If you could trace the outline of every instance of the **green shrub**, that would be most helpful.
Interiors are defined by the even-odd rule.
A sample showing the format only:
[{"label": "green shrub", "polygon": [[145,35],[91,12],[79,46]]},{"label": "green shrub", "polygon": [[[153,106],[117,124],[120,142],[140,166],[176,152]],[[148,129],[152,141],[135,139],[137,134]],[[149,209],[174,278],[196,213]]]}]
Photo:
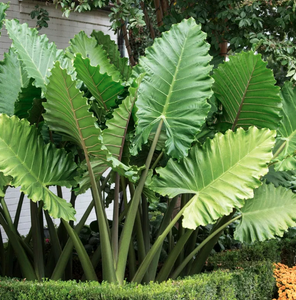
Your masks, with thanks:
[{"label": "green shrub", "polygon": [[282,248],[281,243],[277,240],[269,240],[271,241],[261,242],[255,243],[251,245],[245,245],[243,244],[241,249],[236,250],[232,250],[216,253],[208,258],[207,265],[207,269],[215,269],[219,268],[234,269],[247,266],[254,264],[256,265],[259,262],[271,261],[272,262],[277,262],[281,261],[281,250]]},{"label": "green shrub", "polygon": [[114,284],[92,282],[78,283],[74,281],[46,281],[40,282],[22,281],[4,278],[0,279],[0,299],[11,300],[45,300],[67,299],[96,300],[141,299],[161,299],[165,300],[178,299],[226,300],[244,299],[254,299],[263,300],[272,298],[275,281],[272,275],[272,263],[266,262],[260,264],[254,265],[246,269],[238,269],[233,271],[225,270],[218,270],[211,273],[206,273],[189,277],[175,281],[169,280],[160,284],[152,283],[145,285],[141,285],[133,283],[126,283],[121,286]]}]

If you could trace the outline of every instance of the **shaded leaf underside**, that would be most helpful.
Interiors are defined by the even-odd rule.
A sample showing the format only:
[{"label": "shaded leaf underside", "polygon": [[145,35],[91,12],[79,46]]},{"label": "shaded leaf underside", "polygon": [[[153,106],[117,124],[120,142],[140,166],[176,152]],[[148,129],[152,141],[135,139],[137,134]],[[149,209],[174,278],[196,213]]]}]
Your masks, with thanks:
[{"label": "shaded leaf underside", "polygon": [[256,55],[252,52],[243,52],[229,57],[229,61],[221,65],[214,72],[213,78],[215,79],[213,89],[217,97],[223,105],[224,109],[224,114],[222,118],[222,122],[227,122],[232,129],[236,127],[242,127],[246,129],[250,126],[255,126],[262,128],[277,129],[280,121],[281,101],[279,94],[279,87],[275,86],[275,80],[272,71],[266,68],[266,63],[261,60],[261,55]]}]

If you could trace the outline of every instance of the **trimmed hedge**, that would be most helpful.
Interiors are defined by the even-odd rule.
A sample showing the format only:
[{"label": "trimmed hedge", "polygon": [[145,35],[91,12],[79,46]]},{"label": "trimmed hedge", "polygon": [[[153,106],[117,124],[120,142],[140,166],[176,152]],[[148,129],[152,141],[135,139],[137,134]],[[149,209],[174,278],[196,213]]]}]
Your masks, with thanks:
[{"label": "trimmed hedge", "polygon": [[165,300],[178,299],[226,300],[230,300],[239,299],[243,300],[248,299],[268,300],[272,299],[275,284],[275,280],[272,275],[273,271],[273,267],[271,262],[260,263],[249,268],[231,271],[227,270],[220,270],[209,273],[201,274],[175,281],[170,280],[161,284],[153,283],[142,285],[127,283],[121,286],[104,282],[101,284],[94,282],[78,283],[74,281],[52,281],[34,282],[11,279],[4,278],[0,279],[0,299],[11,300],[47,300],[66,299],[93,300],[102,299],[106,300],[131,299],[161,299]]},{"label": "trimmed hedge", "polygon": [[234,270],[239,267],[243,268],[251,266],[254,264],[258,264],[258,262],[264,262],[268,261],[277,262],[281,261],[282,248],[287,244],[277,240],[270,240],[265,242],[258,242],[251,245],[245,245],[243,244],[241,249],[224,251],[219,253],[216,253],[208,258],[206,265],[207,270],[219,269],[221,268]]}]

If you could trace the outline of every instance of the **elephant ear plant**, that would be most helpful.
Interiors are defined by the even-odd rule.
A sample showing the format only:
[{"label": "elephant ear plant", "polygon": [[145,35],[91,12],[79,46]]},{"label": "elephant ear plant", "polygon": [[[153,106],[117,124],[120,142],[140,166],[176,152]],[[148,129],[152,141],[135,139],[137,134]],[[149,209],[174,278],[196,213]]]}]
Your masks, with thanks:
[{"label": "elephant ear plant", "polygon": [[[28,279],[39,279],[46,277],[54,279],[71,279],[71,259],[74,247],[84,271],[83,279],[98,280],[96,269],[99,265],[103,280],[121,283],[126,279],[137,282],[161,281],[200,272],[208,254],[223,230],[232,222],[239,222],[235,234],[237,239],[248,242],[272,238],[295,224],[296,216],[293,212],[296,206],[294,193],[285,187],[266,183],[265,175],[269,172],[292,170],[294,165],[294,125],[291,116],[294,111],[296,97],[292,86],[288,84],[284,86],[281,96],[272,74],[260,57],[251,52],[237,54],[215,69],[212,79],[209,50],[205,35],[192,18],[175,25],[155,41],[132,70],[125,58],[120,58],[116,45],[109,37],[99,32],[93,32],[90,38],[82,32],[75,36],[66,50],[60,50],[43,35],[16,20],[5,20],[5,25],[13,44],[0,66],[0,185],[1,191],[0,222],[9,239],[5,245],[0,238],[0,255],[7,258],[0,261],[0,275],[22,276]],[[78,235],[93,207],[96,211],[99,247],[88,255]],[[32,227],[25,240],[18,234],[18,225],[24,194],[30,198]],[[4,198],[7,185],[20,186],[22,192],[14,221]],[[74,227],[76,195],[84,193],[90,187],[92,192],[92,200],[78,223]],[[153,200],[153,205],[166,208],[156,232],[150,237],[149,202]],[[200,243],[196,243],[200,226],[214,223],[210,235]],[[44,256],[43,215],[49,228],[51,248]],[[72,189],[70,203],[62,198],[61,185]],[[104,206],[113,201],[113,220],[108,222]],[[212,105],[215,99],[223,105],[222,116]],[[59,228],[55,229],[51,217],[62,219]],[[180,199],[181,209],[173,217],[173,210]],[[48,186],[56,186],[57,193],[52,192]]]}]

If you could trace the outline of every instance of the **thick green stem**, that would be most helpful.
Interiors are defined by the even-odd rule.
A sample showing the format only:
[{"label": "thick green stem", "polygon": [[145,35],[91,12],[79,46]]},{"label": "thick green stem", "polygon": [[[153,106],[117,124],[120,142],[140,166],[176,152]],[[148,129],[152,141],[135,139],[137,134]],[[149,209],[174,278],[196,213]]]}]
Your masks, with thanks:
[{"label": "thick green stem", "polygon": [[[189,255],[195,248],[199,229],[198,227],[197,229],[195,229],[192,235],[191,235],[189,240],[186,246],[185,256]],[[191,265],[193,261],[193,257],[189,263],[184,270],[183,274],[188,275],[188,274],[190,270]]]},{"label": "thick green stem", "polygon": [[155,169],[155,168],[162,157],[164,153],[164,151],[162,151],[158,156],[157,158],[153,164],[151,168],[152,170]]},{"label": "thick green stem", "polygon": [[109,282],[117,282],[114,266],[114,262],[112,253],[112,249],[109,236],[109,229],[107,226],[107,222],[103,205],[101,198],[92,168],[91,167],[90,161],[86,153],[85,157],[87,164],[91,183],[93,199],[94,199],[95,207],[99,228],[101,245],[102,257],[103,279]]},{"label": "thick green stem", "polygon": [[1,271],[0,276],[4,277],[6,275],[5,273],[6,263],[5,254],[5,250],[2,236],[1,229],[0,231],[0,267],[1,265],[0,271],[2,268],[2,273]]},{"label": "thick green stem", "polygon": [[[158,231],[156,238],[158,238],[159,235],[163,233],[163,232],[170,222],[171,221],[171,217],[178,199],[178,196],[177,196],[170,200],[168,200],[168,206],[165,213]],[[154,281],[155,279],[158,265],[159,259],[161,252],[161,246],[155,255],[149,267],[149,282],[153,280]]]},{"label": "thick green stem", "polygon": [[1,213],[0,216],[0,223],[2,226],[7,235],[12,246],[21,268],[23,277],[24,277],[29,280],[36,280],[37,278],[33,268],[25,252],[18,239],[18,237],[14,227],[12,229],[7,223]]},{"label": "thick green stem", "polygon": [[141,175],[138,185],[136,189],[129,208],[126,219],[121,236],[120,240],[119,255],[116,272],[119,282],[121,283],[123,282],[127,259],[131,238],[137,211],[147,176],[154,152],[160,135],[163,122],[162,118],[160,121],[152,144],[145,164],[145,169]]},{"label": "thick green stem", "polygon": [[133,239],[132,239],[130,244],[128,256],[129,275],[129,279],[131,280],[135,274],[136,272],[136,258],[135,251],[133,243]]},{"label": "thick green stem", "polygon": [[[220,233],[215,235],[199,252],[196,257],[194,261],[191,265],[189,270],[189,274],[193,275],[201,272],[204,265],[210,253],[217,242],[219,238],[223,231],[220,231]],[[236,210],[234,210],[231,214],[227,216],[223,216],[213,227],[210,233],[210,234],[214,232],[219,228],[232,219],[233,216]]]},{"label": "thick green stem", "polygon": [[158,250],[161,246],[165,238],[179,219],[182,215],[186,207],[191,204],[194,199],[192,198],[185,207],[178,212],[178,213],[166,228],[163,232],[157,239],[146,256],[145,259],[140,266],[137,271],[132,281],[134,282],[138,282],[138,283],[142,281],[144,275],[149,267],[150,264],[156,254],[157,254]]},{"label": "thick green stem", "polygon": [[[185,228],[183,227],[182,220],[184,218],[180,218],[179,220],[178,237],[178,241],[185,233]],[[190,198],[190,194],[183,194],[181,198],[181,208],[184,207],[191,197]],[[177,259],[176,265],[177,265],[181,264],[184,258],[184,248],[183,248],[180,253],[178,258]]]},{"label": "thick green stem", "polygon": [[[53,280],[58,280],[62,278],[62,275],[71,256],[73,247],[73,243],[71,239],[68,239],[68,240],[61,254],[53,272],[51,276],[52,281]],[[76,233],[79,233],[83,227],[88,217],[92,210],[94,205],[94,201],[92,200],[82,217],[81,219],[74,229]]]},{"label": "thick green stem", "polygon": [[285,140],[280,147],[278,149],[275,154],[274,154],[272,159],[275,159],[282,151],[285,147],[287,142]]},{"label": "thick green stem", "polygon": [[112,246],[113,256],[115,264],[117,263],[118,255],[118,241],[119,237],[118,233],[119,225],[119,197],[120,177],[118,173],[116,173],[115,180],[114,202],[113,209],[113,214],[112,233]]},{"label": "thick green stem", "polygon": [[14,220],[14,225],[17,230],[18,225],[21,212],[24,198],[24,193],[22,192],[20,196],[16,212]]},{"label": "thick green stem", "polygon": [[150,233],[149,222],[149,218],[148,203],[146,198],[143,194],[142,197],[142,227],[144,239],[145,250],[146,254],[149,250],[150,248]]},{"label": "thick green stem", "polygon": [[62,252],[62,250],[59,239],[57,233],[56,229],[52,220],[47,210],[44,211],[44,212],[47,224],[49,230],[50,238],[50,242],[52,246],[52,250],[54,255],[55,261],[57,262]]},{"label": "thick green stem", "polygon": [[186,233],[181,236],[174,248],[170,253],[165,262],[161,270],[156,279],[157,282],[161,282],[168,279],[170,273],[179,255],[182,251],[183,250],[185,245],[193,231],[194,230],[187,230]]},{"label": "thick green stem", "polygon": [[75,247],[83,269],[86,276],[86,279],[92,281],[98,281],[95,271],[87,253],[78,235],[69,224],[69,223],[63,220],[62,221]]},{"label": "thick green stem", "polygon": [[44,261],[44,244],[43,225],[40,221],[39,211],[38,208],[38,204],[34,202],[31,199],[30,203],[31,213],[32,236],[33,245],[34,263],[35,272],[37,275],[39,281],[41,281],[43,277],[44,279],[45,274]]},{"label": "thick green stem", "polygon": [[222,231],[230,224],[241,217],[241,215],[239,215],[223,225],[216,230],[211,234],[193,251],[185,258],[183,262],[173,273],[171,277],[172,279],[176,279],[185,266],[187,265],[194,255],[195,255],[213,238]]}]

